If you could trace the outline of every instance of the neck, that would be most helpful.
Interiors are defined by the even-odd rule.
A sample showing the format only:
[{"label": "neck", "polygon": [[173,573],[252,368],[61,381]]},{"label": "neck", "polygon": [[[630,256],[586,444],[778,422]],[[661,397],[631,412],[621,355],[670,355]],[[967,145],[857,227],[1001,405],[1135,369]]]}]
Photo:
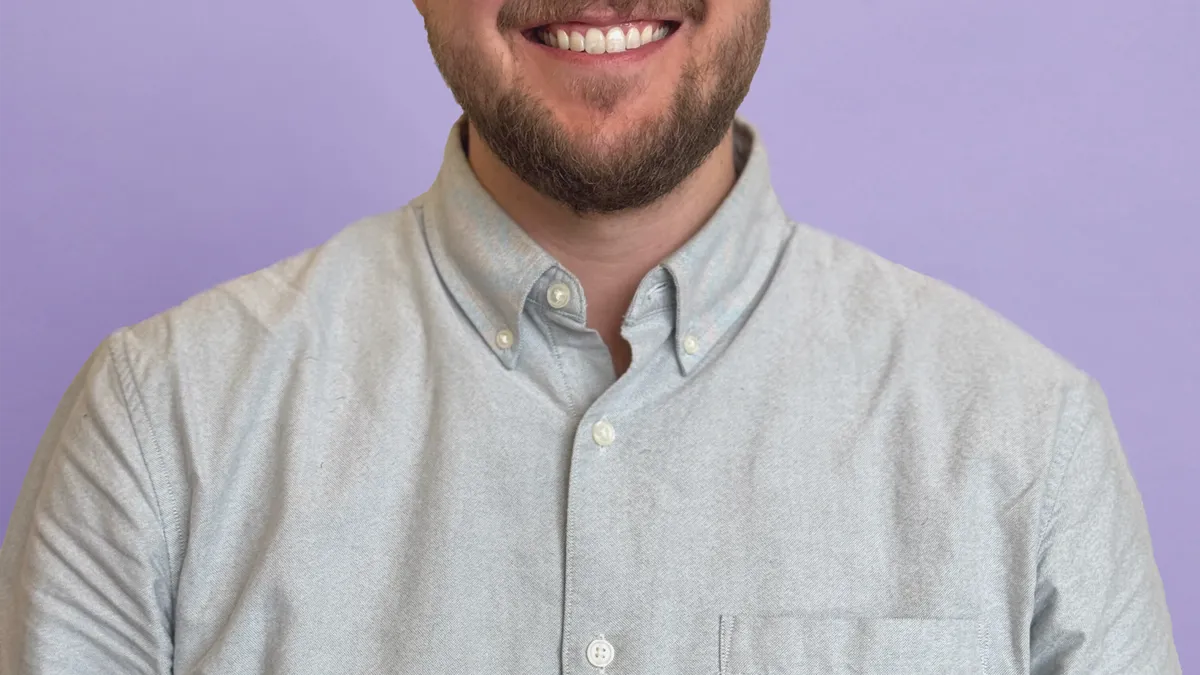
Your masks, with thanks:
[{"label": "neck", "polygon": [[528,186],[494,155],[472,126],[468,125],[468,158],[475,175],[499,206],[533,239],[578,279],[587,299],[587,325],[599,333],[613,356],[614,368],[618,376],[627,369],[631,358],[629,346],[620,335],[621,322],[643,276],[686,242],[711,218],[736,182],[732,128],[705,162],[675,190],[647,208],[602,215],[579,215]]}]

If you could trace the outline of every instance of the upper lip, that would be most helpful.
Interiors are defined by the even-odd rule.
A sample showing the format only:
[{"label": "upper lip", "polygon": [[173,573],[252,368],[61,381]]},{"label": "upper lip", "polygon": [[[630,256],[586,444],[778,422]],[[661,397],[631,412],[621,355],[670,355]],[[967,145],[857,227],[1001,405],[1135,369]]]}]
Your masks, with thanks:
[{"label": "upper lip", "polygon": [[654,21],[672,22],[679,23],[681,19],[674,16],[650,16],[639,14],[622,15],[611,9],[597,9],[566,17],[556,17],[527,26],[525,30],[537,28],[551,24],[572,23],[578,23],[599,26],[608,26],[626,23]]}]

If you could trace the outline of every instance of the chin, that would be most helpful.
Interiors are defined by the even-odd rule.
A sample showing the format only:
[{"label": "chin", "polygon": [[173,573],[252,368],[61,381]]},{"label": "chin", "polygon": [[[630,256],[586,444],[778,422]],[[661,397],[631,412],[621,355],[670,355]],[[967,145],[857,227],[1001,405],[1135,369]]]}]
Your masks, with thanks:
[{"label": "chin", "polygon": [[644,106],[619,105],[609,111],[588,106],[573,105],[555,115],[560,126],[570,132],[574,136],[586,136],[590,138],[621,137],[664,118],[669,113],[669,109],[665,104],[662,108],[649,109]]},{"label": "chin", "polygon": [[675,88],[674,84],[648,84],[634,80],[623,83],[608,82],[600,89],[603,93],[589,95],[579,90],[555,90],[553,96],[540,96],[544,107],[551,111],[560,125],[570,127],[581,123],[585,125],[636,124],[655,119],[668,113],[672,105]]}]

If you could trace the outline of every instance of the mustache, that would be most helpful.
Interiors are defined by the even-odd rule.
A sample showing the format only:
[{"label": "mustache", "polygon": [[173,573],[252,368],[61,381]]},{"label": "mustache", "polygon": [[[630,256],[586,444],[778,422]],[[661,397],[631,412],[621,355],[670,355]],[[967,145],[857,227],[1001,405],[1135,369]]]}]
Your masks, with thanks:
[{"label": "mustache", "polygon": [[499,10],[498,27],[502,31],[524,29],[532,26],[571,21],[585,11],[598,5],[614,9],[621,17],[648,16],[682,16],[696,23],[702,23],[707,15],[707,0],[609,0],[601,4],[594,0],[510,0]]}]

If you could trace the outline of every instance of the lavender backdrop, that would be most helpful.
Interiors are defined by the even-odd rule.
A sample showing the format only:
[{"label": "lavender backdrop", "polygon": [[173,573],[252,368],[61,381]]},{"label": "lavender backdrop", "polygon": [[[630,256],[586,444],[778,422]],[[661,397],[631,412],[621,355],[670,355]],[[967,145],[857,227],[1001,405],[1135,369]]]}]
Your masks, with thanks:
[{"label": "lavender backdrop", "polygon": [[[1104,385],[1147,508],[1185,670],[1200,667],[1200,485],[1196,421],[1200,406],[1200,4],[1193,0],[1012,0],[990,3],[947,0],[802,2],[778,0],[767,56],[744,112],[765,134],[782,198],[793,216],[853,240],[974,294],[1099,379]],[[0,523],[6,524],[30,458],[58,399],[92,348],[109,332],[169,307],[193,293],[316,244],[358,217],[398,207],[423,190],[434,176],[446,132],[458,112],[431,63],[419,18],[408,1],[223,0],[109,3],[55,0],[5,0],[0,10]]]}]

